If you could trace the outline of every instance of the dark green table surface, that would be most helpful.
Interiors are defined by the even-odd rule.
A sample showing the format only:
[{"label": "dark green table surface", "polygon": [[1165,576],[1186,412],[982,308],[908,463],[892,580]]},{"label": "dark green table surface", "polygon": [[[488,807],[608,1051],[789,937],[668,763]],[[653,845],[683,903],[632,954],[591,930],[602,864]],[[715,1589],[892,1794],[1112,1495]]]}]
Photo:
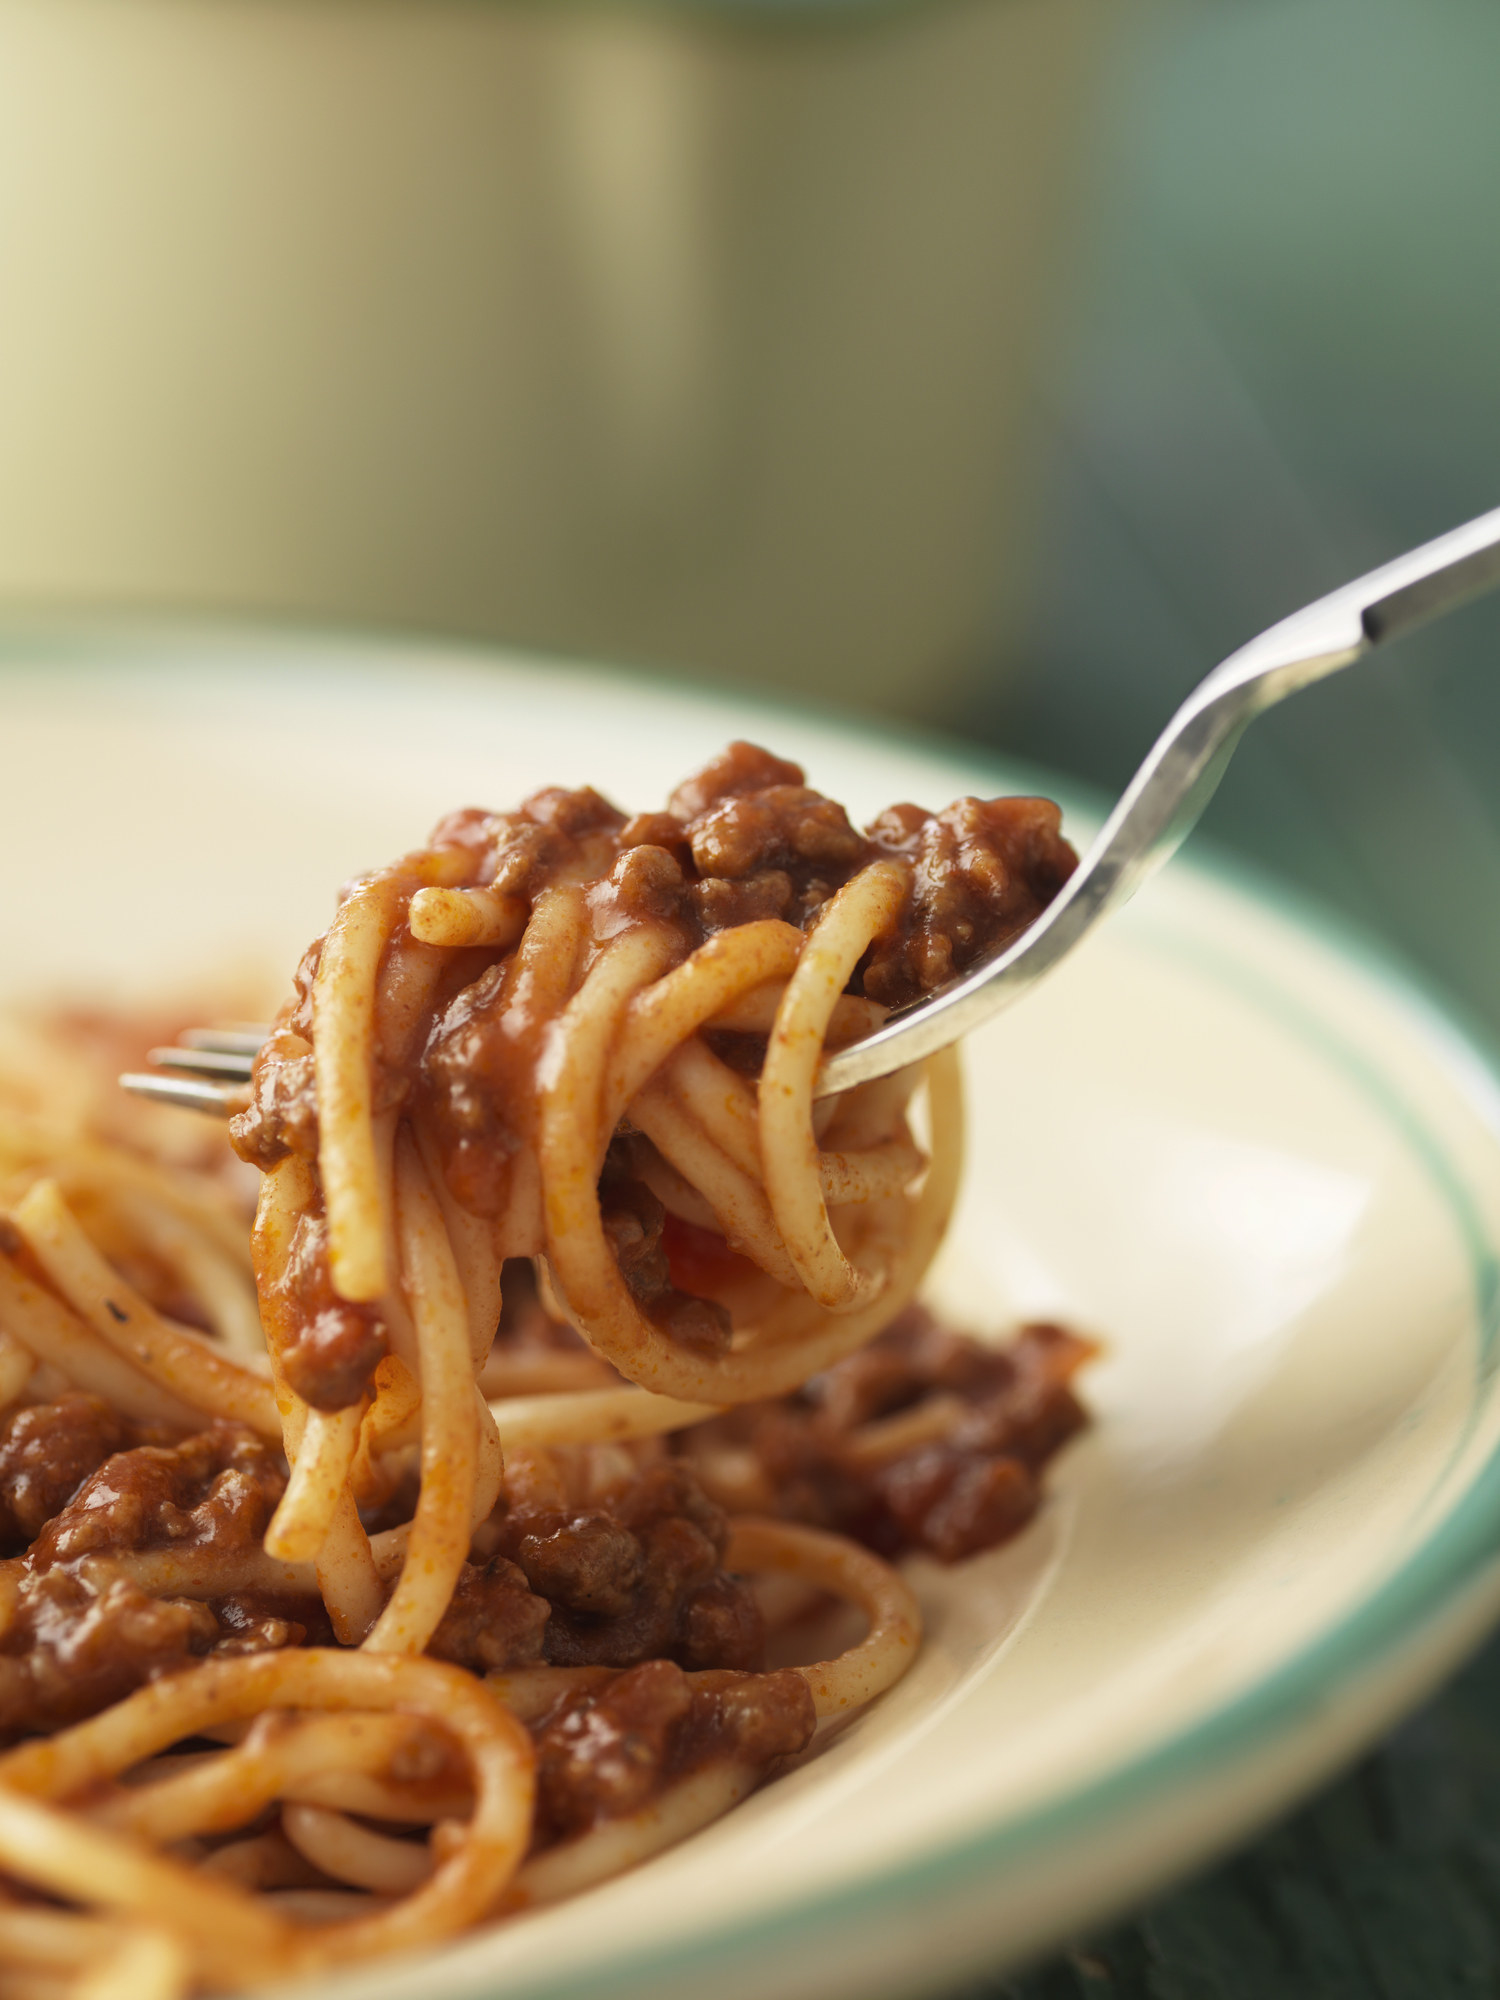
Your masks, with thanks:
[{"label": "dark green table surface", "polygon": [[1449,1687],[1343,1778],[1235,1858],[1162,1897],[1133,1918],[1076,1941],[1053,1960],[1026,1973],[976,1983],[951,2000],[1471,2000],[1500,1995],[1500,1639],[1496,1639]]}]

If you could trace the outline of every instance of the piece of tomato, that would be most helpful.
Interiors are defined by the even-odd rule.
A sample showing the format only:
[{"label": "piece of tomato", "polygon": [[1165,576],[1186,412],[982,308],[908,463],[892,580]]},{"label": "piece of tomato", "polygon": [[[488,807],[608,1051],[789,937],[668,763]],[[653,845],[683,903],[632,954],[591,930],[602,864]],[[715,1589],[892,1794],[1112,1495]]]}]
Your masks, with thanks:
[{"label": "piece of tomato", "polygon": [[668,1214],[664,1221],[662,1243],[675,1289],[697,1296],[713,1297],[723,1289],[757,1276],[757,1266],[729,1246],[722,1235]]}]

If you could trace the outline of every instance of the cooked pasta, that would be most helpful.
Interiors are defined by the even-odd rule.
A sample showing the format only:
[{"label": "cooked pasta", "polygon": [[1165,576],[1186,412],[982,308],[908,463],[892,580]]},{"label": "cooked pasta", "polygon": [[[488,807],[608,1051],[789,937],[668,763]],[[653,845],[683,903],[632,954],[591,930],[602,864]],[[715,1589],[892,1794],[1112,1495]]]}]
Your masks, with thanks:
[{"label": "cooked pasta", "polygon": [[[911,1304],[952,1212],[961,1161],[961,1097],[952,1056],[837,1097],[819,1097],[819,1062],[1031,921],[1073,865],[1053,808],[1039,800],[891,810],[862,835],[789,764],[736,744],[657,811],[628,818],[591,791],[541,791],[514,813],[456,813],[420,849],[349,887],[264,1041],[232,1143],[261,1174],[253,1227],[233,1162],[171,1112],[126,1123],[92,1083],[83,1025],[0,1023],[0,1722],[0,1972],[9,1987],[149,1999],[240,1988],[424,1944],[603,1880],[702,1824],[899,1680],[921,1636],[914,1596],[874,1545],[961,1555],[1014,1531],[1036,1503],[1043,1461],[1083,1419],[1067,1385],[1087,1347],[1056,1329],[1035,1329],[1010,1358],[952,1343]],[[866,1636],[812,1664],[766,1669],[767,1607],[844,1600]],[[799,1476],[767,1481],[777,1423]]]}]

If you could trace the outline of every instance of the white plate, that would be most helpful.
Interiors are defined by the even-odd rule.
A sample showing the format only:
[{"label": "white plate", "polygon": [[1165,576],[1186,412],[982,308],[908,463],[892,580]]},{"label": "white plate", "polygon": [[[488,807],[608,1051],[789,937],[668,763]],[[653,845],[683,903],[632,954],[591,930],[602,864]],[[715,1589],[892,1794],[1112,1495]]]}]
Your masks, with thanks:
[{"label": "white plate", "polygon": [[[870,2000],[934,1989],[1041,1945],[1194,1863],[1303,1791],[1433,1683],[1500,1606],[1500,1416],[1494,1391],[1500,1128],[1493,1078],[1456,1031],[1390,973],[1260,891],[1181,860],[1085,951],[969,1048],[973,1152],[963,1205],[932,1290],[983,1331],[1041,1314],[1062,1316],[1110,1343],[1086,1387],[1097,1423],[1056,1469],[1050,1509],[1018,1543],[948,1572],[916,1566],[931,1636],[910,1677],[818,1758],[677,1851],[575,1903],[465,1943],[438,1961],[353,1974],[346,1990],[368,1996],[746,2000]],[[861,818],[898,797],[934,804],[1009,781],[984,760],[816,718],[585,670],[415,646],[246,632],[15,628],[0,639],[2,990],[129,996],[180,987],[268,957],[286,973],[329,912],[335,882],[416,842],[450,805],[512,802],[541,783],[595,781],[631,808],[647,806],[734,733],[767,739]]]}]

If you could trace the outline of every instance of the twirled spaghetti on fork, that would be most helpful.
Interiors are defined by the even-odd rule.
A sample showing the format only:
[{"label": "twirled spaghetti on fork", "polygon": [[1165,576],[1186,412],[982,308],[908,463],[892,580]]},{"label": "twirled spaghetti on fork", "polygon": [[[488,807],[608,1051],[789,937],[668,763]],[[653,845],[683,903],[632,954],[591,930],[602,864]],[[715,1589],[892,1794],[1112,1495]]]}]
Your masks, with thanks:
[{"label": "twirled spaghetti on fork", "polygon": [[[160,1164],[0,1111],[0,1527],[15,1554],[0,1566],[0,1726],[56,1733],[0,1756],[0,1869],[92,1915],[0,1903],[0,1963],[89,1969],[107,1944],[127,1950],[138,1996],[241,1985],[443,1935],[610,1874],[726,1807],[829,1718],[851,1713],[900,1678],[919,1636],[912,1595],[885,1562],[826,1526],[879,1516],[883,1548],[907,1532],[950,1558],[1010,1532],[1027,1516],[1045,1458],[1081,1419],[1066,1387],[1084,1347],[1045,1328],[1009,1362],[910,1325],[859,1383],[838,1373],[911,1302],[952,1210],[962,1150],[953,1058],[826,1100],[815,1097],[819,1060],[1031,921],[1073,866],[1053,806],[1031,799],[890,810],[862,834],[791,765],[738,743],[653,812],[627,818],[593,791],[540,791],[514,813],[459,812],[421,849],[348,887],[261,1053],[234,1147],[263,1171],[252,1252],[266,1352],[257,1345],[224,1206]],[[838,1380],[854,1429],[799,1415],[795,1446],[824,1496],[797,1522],[724,1514],[776,1406],[813,1379]],[[810,1668],[762,1671],[763,1615],[745,1579],[778,1574],[863,1612],[865,1639]]]}]

